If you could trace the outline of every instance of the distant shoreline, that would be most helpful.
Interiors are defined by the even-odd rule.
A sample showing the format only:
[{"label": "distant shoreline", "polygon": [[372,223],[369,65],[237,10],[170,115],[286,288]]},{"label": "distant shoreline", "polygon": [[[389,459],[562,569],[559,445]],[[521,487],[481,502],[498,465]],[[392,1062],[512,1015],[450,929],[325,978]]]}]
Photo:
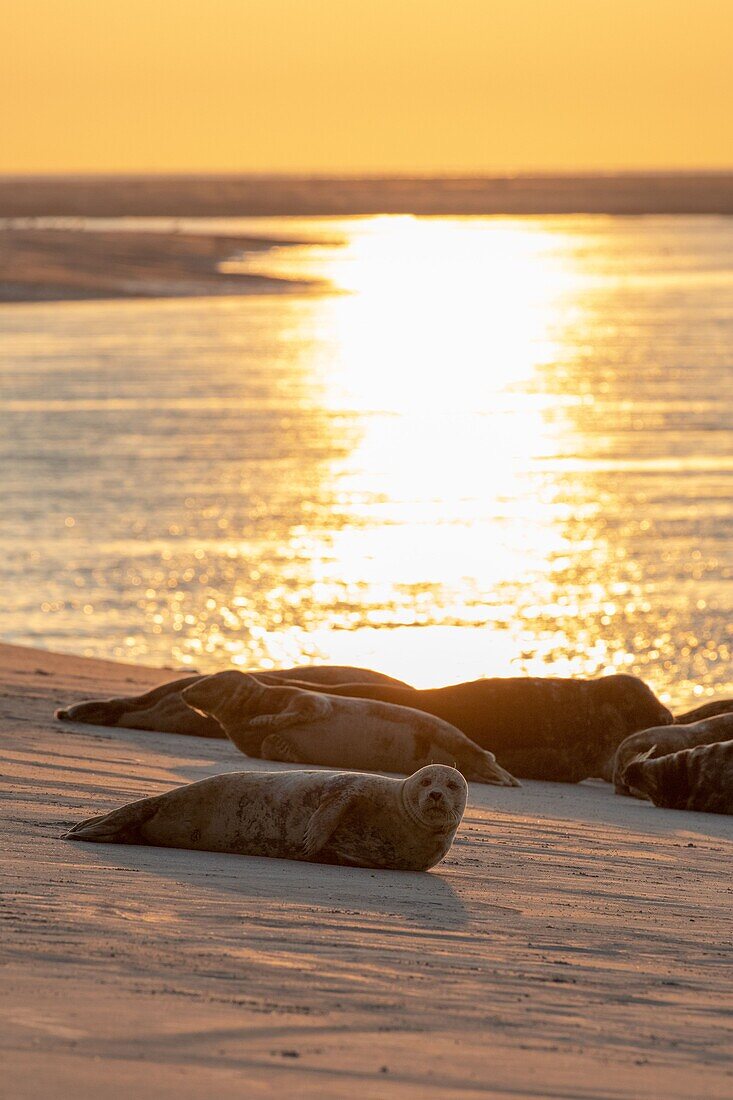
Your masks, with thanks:
[{"label": "distant shoreline", "polygon": [[443,215],[544,215],[575,214],[646,215],[733,215],[733,169],[728,171],[631,173],[600,175],[536,175],[416,178],[396,177],[322,177],[267,175],[128,175],[0,176],[0,217],[84,216],[89,217],[160,216],[178,217],[331,216],[388,214]]},{"label": "distant shoreline", "polygon": [[263,251],[284,242],[267,239],[219,234],[27,228],[0,228],[0,302],[29,302],[73,300],[254,294],[315,293],[324,289],[321,283],[290,280],[228,270],[226,262],[246,252]]}]

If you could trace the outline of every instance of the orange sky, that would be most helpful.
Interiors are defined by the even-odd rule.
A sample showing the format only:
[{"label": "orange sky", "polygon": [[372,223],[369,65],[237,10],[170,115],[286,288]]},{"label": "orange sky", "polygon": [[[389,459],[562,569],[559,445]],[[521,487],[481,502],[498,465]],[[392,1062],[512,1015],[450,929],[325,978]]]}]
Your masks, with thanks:
[{"label": "orange sky", "polygon": [[0,19],[0,171],[165,171],[464,172],[733,166],[733,2],[726,0],[157,0],[9,0]]}]

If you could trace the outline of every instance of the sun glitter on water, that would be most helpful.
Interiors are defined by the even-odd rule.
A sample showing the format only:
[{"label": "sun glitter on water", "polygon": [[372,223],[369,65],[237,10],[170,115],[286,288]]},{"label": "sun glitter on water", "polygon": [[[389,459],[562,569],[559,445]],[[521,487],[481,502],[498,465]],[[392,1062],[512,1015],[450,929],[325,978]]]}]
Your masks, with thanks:
[{"label": "sun glitter on water", "polygon": [[[340,293],[322,299],[300,334],[319,403],[333,411],[356,410],[360,418],[359,439],[346,459],[333,463],[332,474],[348,507],[348,521],[328,532],[327,546],[310,545],[314,582],[327,588],[338,577],[337,587],[382,593],[375,607],[365,609],[359,633],[380,631],[372,659],[396,659],[414,682],[435,682],[446,675],[445,646],[440,639],[447,636],[456,676],[478,674],[488,659],[505,667],[516,654],[516,638],[498,634],[490,641],[458,627],[485,620],[480,594],[546,568],[549,557],[561,554],[566,540],[548,500],[526,490],[543,454],[554,453],[553,428],[546,416],[547,398],[526,386],[540,366],[554,359],[558,305],[577,284],[577,275],[551,232],[500,220],[422,220],[409,217],[383,217],[361,222],[342,248],[311,256],[310,274],[327,281]],[[319,631],[319,642],[343,661],[365,660],[345,622],[343,632]],[[302,259],[285,252],[249,268],[286,277],[303,276]]]}]

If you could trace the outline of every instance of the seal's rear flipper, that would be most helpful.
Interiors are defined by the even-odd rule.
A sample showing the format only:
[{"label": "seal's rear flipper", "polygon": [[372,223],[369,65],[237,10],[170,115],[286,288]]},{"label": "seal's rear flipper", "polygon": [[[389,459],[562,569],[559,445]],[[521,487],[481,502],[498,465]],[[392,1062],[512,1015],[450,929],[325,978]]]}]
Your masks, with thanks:
[{"label": "seal's rear flipper", "polygon": [[110,699],[108,700],[97,700],[75,704],[69,707],[56,710],[54,717],[61,721],[71,721],[90,724],[108,726],[116,726],[119,719],[129,707],[129,700],[121,699]]},{"label": "seal's rear flipper", "polygon": [[[475,777],[479,782],[507,787],[521,787],[522,785],[514,776],[497,763],[493,754],[489,752],[483,752],[485,760],[479,763],[479,767],[469,768],[469,772],[475,772]],[[467,778],[474,779],[474,774],[469,774]]]},{"label": "seal's rear flipper", "polygon": [[117,843],[128,844],[147,843],[141,834],[142,827],[155,816],[158,809],[157,797],[140,800],[105,815],[97,816],[80,822],[64,835],[63,839],[88,841],[102,843]]}]

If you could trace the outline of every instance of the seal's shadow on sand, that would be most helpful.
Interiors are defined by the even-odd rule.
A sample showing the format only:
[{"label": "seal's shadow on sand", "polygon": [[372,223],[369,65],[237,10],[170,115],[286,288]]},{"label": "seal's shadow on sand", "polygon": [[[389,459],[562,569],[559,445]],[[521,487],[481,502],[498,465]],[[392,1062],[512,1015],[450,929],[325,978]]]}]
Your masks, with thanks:
[{"label": "seal's shadow on sand", "polygon": [[436,931],[463,931],[471,922],[470,915],[446,876],[438,871],[414,872],[374,870],[286,860],[133,845],[77,844],[75,855],[89,857],[91,861],[172,879],[187,890],[229,896],[229,901],[246,900],[249,911],[253,902],[262,901],[263,912],[277,907],[307,910],[309,920],[345,913],[381,918],[394,917],[407,925]]}]

